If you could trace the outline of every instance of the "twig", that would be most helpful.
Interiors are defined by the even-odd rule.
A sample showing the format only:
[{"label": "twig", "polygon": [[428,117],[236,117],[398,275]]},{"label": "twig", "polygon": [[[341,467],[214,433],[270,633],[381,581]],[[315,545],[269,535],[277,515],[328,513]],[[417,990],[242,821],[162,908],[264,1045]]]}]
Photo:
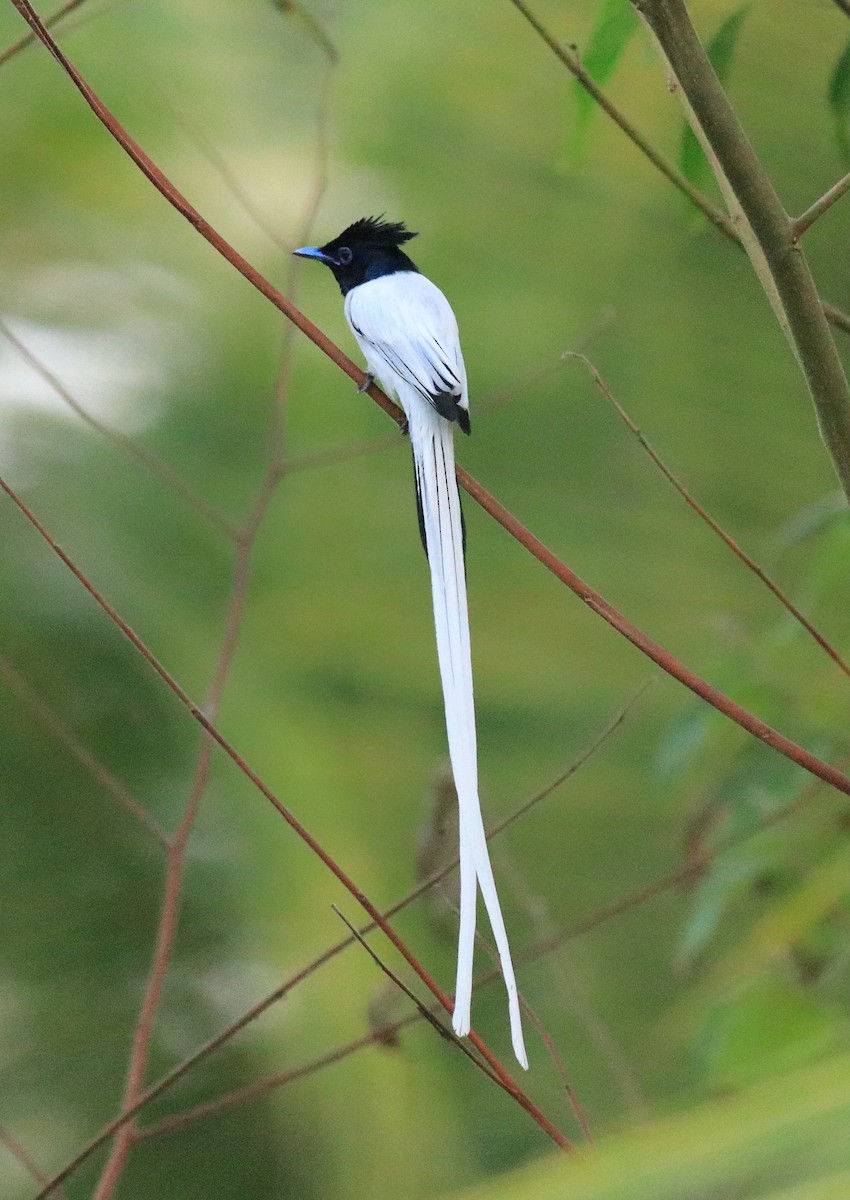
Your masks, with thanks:
[{"label": "twig", "polygon": [[[509,0],[560,61],[579,81],[585,89],[657,170],[698,208],[715,227],[740,249],[745,247],[734,225],[726,215],[706,197],[667,159],[657,152],[621,111],[610,101],[583,67],[577,53],[563,46],[530,10],[523,0]],[[850,334],[850,315],[828,302],[823,302],[822,306],[828,322]],[[840,4],[850,4],[850,0],[835,0]]]},{"label": "twig", "polygon": [[[379,1044],[388,1035],[393,1036],[421,1019],[422,1013],[418,1010],[375,1030],[342,1044],[327,1052],[292,1068],[268,1076],[167,1117],[150,1125],[139,1128],[137,1136],[140,1141],[178,1132],[187,1126],[210,1117],[216,1116],[232,1108],[259,1098],[298,1080],[305,1078],[341,1061],[363,1049]],[[439,1012],[439,1007],[434,1004],[428,1012]],[[351,944],[353,937],[346,939],[346,944]]]},{"label": "twig", "polygon": [[[480,1070],[501,1088],[501,1082],[485,1063],[473,1054],[465,1042],[456,1036],[451,1028],[443,1024],[415,994],[408,986],[377,954],[357,929],[344,915],[336,905],[331,905],[332,909],[345,925],[354,939],[366,952],[381,971],[414,1005],[419,1015],[431,1025],[442,1039],[458,1048]],[[573,1149],[572,1143],[568,1143],[565,1149]]]},{"label": "twig", "polygon": [[795,242],[813,225],[815,221],[843,196],[850,188],[850,173],[848,173],[816,201],[801,215],[792,222],[791,231],[792,241]]},{"label": "twig", "polygon": [[[132,1043],[121,1111],[132,1109],[143,1088],[154,1025],[171,959],[176,931],[186,856],[190,836],[209,777],[212,743],[206,734],[202,740],[191,790],[178,827],[168,846],[166,878],[153,958],[142,1005]],[[213,677],[204,705],[205,711],[213,721],[217,714],[234,653],[248,585],[250,554],[268,499],[264,482],[257,507],[249,520],[246,534],[238,539],[226,624]],[[120,1128],[94,1194],[94,1200],[109,1200],[122,1174],[135,1137],[135,1124],[130,1120]]]},{"label": "twig", "polygon": [[846,676],[850,677],[850,667],[836,650],[765,572],[696,500],[658,454],[640,429],[610,391],[594,365],[585,355],[569,352],[566,356],[582,363],[588,371],[597,387],[663,475],[696,514],[728,547],[736,556],[770,591],[791,616],[806,630],[813,639]]},{"label": "twig", "polygon": [[326,54],[330,66],[335,66],[339,61],[339,52],[324,25],[312,12],[297,0],[272,0],[273,5],[285,16],[294,13],[299,16],[315,41]]},{"label": "twig", "polygon": [[6,322],[0,319],[0,333],[12,344],[23,359],[48,385],[65,404],[87,425],[101,436],[134,459],[168,488],[180,496],[220,530],[232,537],[236,532],[236,528],[225,515],[204,500],[189,482],[170,466],[131,438],[112,428],[89,412],[76,398],[67,387],[11,329]]},{"label": "twig", "polygon": [[[625,721],[632,709],[655,681],[650,677],[640,686],[576,758],[558,775],[547,785],[506,816],[488,827],[486,835],[488,841],[519,820],[573,776],[599,749]],[[457,865],[456,857],[450,867]]]},{"label": "twig", "polygon": [[151,836],[164,850],[169,845],[167,836],[157,821],[140,805],[121,781],[80,742],[73,729],[31,686],[26,679],[4,656],[0,656],[0,679],[26,704],[52,736],[64,746],[80,765],[84,767]]},{"label": "twig", "polygon": [[570,1080],[561,1056],[551,1035],[540,1017],[526,999],[521,997],[521,1004],[524,1012],[539,1034],[559,1076],[570,1106],[587,1144],[592,1148],[595,1144],[586,1113]]},{"label": "twig", "polygon": [[[759,251],[750,257],[769,298],[773,289],[787,326],[786,330],[810,392],[822,436],[846,495],[850,498],[850,389],[807,262],[799,246],[793,244],[791,223],[761,163],[750,144],[693,27],[684,0],[632,0],[654,33],[721,171],[730,192],[745,218]],[[762,262],[769,276],[763,279]]]},{"label": "twig", "polygon": [[[51,14],[43,19],[44,26],[48,29],[53,27],[65,17],[81,6],[86,0],[68,0]],[[35,43],[38,39],[35,33],[31,32],[0,53],[0,67],[20,52]]]},{"label": "twig", "polygon": [[850,18],[850,0],[834,0],[834,2],[840,10],[846,14]]},{"label": "twig", "polygon": [[[48,1182],[48,1177],[32,1158],[20,1142],[4,1127],[0,1125],[0,1142],[37,1183],[43,1185]],[[59,1189],[54,1193],[62,1200],[66,1200],[65,1193]]]}]

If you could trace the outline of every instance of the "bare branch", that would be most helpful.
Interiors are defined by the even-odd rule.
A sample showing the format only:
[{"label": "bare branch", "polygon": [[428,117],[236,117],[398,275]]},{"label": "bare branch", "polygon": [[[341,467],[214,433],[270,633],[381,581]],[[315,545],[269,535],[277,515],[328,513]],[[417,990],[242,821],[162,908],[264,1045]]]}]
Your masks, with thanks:
[{"label": "bare branch", "polygon": [[[458,1048],[473,1064],[498,1085],[502,1086],[501,1081],[491,1071],[448,1026],[444,1025],[389,966],[377,954],[357,929],[344,915],[336,905],[331,905],[332,909],[348,928],[351,935],[388,979],[412,1002],[420,1016],[428,1022],[441,1038]],[[564,1149],[573,1150],[572,1144],[568,1142]]]},{"label": "bare branch", "polygon": [[791,226],[792,240],[796,242],[814,223],[817,219],[837,202],[850,188],[850,171],[806,210],[803,214],[793,221]]},{"label": "bare branch", "polygon": [[165,850],[169,839],[159,824],[137,801],[122,782],[80,742],[73,729],[31,686],[24,676],[4,657],[0,655],[0,678],[29,708],[41,723],[70,753]]},{"label": "bare branch", "polygon": [[[0,1142],[12,1157],[16,1159],[35,1181],[42,1185],[48,1183],[48,1177],[41,1169],[18,1140],[4,1127],[0,1125]],[[63,1191],[57,1189],[54,1194],[61,1200],[67,1200]]]},{"label": "bare branch", "polygon": [[[44,19],[44,26],[48,29],[52,28],[64,18],[82,5],[86,0],[69,0]],[[38,39],[35,33],[31,32],[9,47],[4,51],[0,53],[0,67],[20,52],[35,43]]]},{"label": "bare branch", "polygon": [[230,536],[234,536],[236,529],[227,517],[201,497],[191,484],[170,466],[132,439],[107,425],[89,412],[76,398],[67,387],[11,329],[6,322],[0,319],[0,333],[11,343],[22,358],[48,385],[63,402],[89,427],[132,458],[167,487],[182,498],[219,529]]},{"label": "bare branch", "polygon": [[771,592],[786,610],[808,633],[845,675],[850,677],[850,667],[834,648],[766,573],[695,499],[657,453],[639,428],[609,390],[593,363],[585,355],[569,352],[567,356],[580,362],[585,366],[598,388],[662,474],[703,522],[716,533],[736,556]]}]

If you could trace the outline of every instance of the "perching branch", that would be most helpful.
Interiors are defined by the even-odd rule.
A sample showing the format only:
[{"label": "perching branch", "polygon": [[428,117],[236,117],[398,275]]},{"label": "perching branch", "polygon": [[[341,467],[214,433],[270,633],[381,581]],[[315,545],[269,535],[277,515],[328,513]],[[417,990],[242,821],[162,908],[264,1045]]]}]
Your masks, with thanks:
[{"label": "perching branch", "polygon": [[732,193],[745,218],[770,277],[763,279],[760,261],[750,254],[768,296],[773,288],[784,315],[788,335],[809,388],[821,433],[845,493],[850,500],[850,389],[805,256],[794,240],[793,226],[755,152],[749,142],[692,25],[684,0],[631,0],[645,18],[656,38]]}]

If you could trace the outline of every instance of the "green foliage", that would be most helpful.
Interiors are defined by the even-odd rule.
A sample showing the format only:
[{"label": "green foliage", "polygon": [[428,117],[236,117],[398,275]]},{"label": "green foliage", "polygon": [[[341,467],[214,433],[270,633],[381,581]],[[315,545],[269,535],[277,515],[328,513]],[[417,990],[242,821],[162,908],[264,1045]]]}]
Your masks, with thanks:
[{"label": "green foliage", "polygon": [[[582,64],[595,82],[602,87],[613,74],[616,67],[638,27],[639,22],[630,0],[600,0],[596,20],[588,42],[581,55]],[[575,117],[570,134],[570,155],[574,163],[578,162],[584,150],[590,124],[597,107],[596,102],[576,79],[573,85],[575,100]]]},{"label": "green foliage", "polygon": [[850,167],[850,41],[837,61],[830,79],[828,91],[828,101],[831,112],[836,143],[845,165]]},{"label": "green foliage", "polygon": [[575,1200],[714,1200],[733,1195],[744,1200],[844,1200],[850,1186],[850,1143],[843,1133],[850,1118],[850,1057],[844,1055],[813,1067],[798,1070],[671,1118],[636,1128],[602,1143],[594,1156],[571,1171],[562,1158],[537,1164],[489,1186],[463,1192],[456,1200]]}]

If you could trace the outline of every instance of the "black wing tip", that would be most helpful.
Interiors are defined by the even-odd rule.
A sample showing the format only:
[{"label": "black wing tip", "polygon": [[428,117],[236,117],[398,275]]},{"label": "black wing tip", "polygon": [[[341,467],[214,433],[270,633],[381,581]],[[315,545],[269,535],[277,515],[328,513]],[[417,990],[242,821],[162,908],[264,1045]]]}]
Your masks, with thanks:
[{"label": "black wing tip", "polygon": [[457,394],[450,392],[440,392],[427,395],[429,401],[438,414],[450,422],[457,423],[464,434],[469,435],[471,431],[471,424],[468,410],[459,404]]}]

